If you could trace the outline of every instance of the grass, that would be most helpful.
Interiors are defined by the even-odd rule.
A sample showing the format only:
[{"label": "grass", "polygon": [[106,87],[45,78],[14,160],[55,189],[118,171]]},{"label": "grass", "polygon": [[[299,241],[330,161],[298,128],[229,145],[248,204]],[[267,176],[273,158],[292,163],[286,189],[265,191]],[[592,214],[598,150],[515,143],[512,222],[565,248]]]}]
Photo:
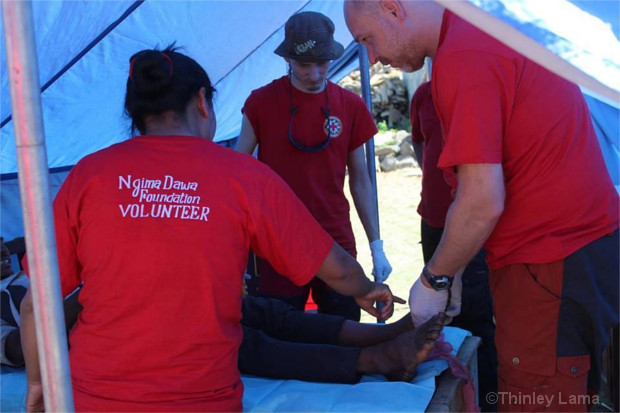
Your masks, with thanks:
[{"label": "grass", "polygon": [[[384,250],[393,270],[386,283],[395,295],[408,300],[410,287],[419,275],[423,267],[423,260],[420,242],[420,217],[417,212],[417,207],[420,200],[421,180],[421,173],[419,168],[407,168],[390,172],[377,172],[377,180],[380,227],[381,238],[384,242]],[[368,276],[372,278],[372,260],[367,239],[360,221],[355,210],[348,188],[348,181],[345,185],[345,193],[351,206],[351,220],[356,241],[358,254],[357,258]],[[409,310],[407,305],[396,305],[394,315],[388,322],[394,321],[406,314]],[[362,322],[377,322],[374,318],[362,311]]]}]

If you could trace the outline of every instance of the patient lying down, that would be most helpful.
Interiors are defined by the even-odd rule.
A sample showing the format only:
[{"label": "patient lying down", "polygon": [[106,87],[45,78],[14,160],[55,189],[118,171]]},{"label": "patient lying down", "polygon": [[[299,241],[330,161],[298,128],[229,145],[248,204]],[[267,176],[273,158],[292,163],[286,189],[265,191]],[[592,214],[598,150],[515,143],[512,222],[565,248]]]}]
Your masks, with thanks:
[{"label": "patient lying down", "polygon": [[441,312],[415,329],[408,313],[395,323],[380,325],[354,322],[338,316],[297,311],[280,301],[247,295],[243,300],[243,316],[242,323],[244,331],[243,341],[239,353],[239,369],[244,374],[280,379],[289,379],[320,382],[345,383],[355,383],[365,374],[380,374],[393,381],[412,381],[419,364],[427,358],[441,332],[446,316]]}]

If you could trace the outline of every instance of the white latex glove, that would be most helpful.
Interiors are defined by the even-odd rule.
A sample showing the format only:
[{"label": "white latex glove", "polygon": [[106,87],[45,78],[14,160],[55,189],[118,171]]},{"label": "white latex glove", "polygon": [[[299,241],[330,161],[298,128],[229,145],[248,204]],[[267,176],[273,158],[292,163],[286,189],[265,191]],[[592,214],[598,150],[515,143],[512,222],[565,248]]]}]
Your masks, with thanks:
[{"label": "white latex glove", "polygon": [[376,282],[381,283],[385,282],[392,271],[392,267],[388,261],[383,250],[383,240],[378,239],[369,243],[372,256],[373,264],[373,268],[372,273],[374,276]]},{"label": "white latex glove", "polygon": [[[425,322],[436,314],[445,310],[448,298],[448,291],[437,291],[424,285],[419,277],[410,289],[409,303],[412,319],[414,326],[418,326]],[[446,313],[447,316],[445,324],[449,324],[452,320],[452,318],[460,314],[462,289],[462,276],[463,270],[460,270],[454,277],[451,289],[451,300]]]},{"label": "white latex glove", "polygon": [[451,301],[447,311],[446,312],[447,318],[445,324],[449,324],[453,318],[459,315],[461,310],[462,296],[462,275],[465,269],[463,268],[457,272],[454,277],[451,289]]}]

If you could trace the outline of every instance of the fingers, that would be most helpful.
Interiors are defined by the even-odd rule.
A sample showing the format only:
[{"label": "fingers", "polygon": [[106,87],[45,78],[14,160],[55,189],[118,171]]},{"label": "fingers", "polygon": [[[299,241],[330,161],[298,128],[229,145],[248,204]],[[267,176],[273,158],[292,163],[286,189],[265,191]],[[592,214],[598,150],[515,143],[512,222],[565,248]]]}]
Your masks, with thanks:
[{"label": "fingers", "polygon": [[371,315],[376,318],[382,318],[378,310],[371,304],[372,305],[360,305],[361,308],[365,311]]},{"label": "fingers", "polygon": [[388,305],[384,304],[383,308],[381,310],[381,314],[380,319],[382,320],[386,320],[390,318],[393,314],[394,308],[393,303],[391,303]]},{"label": "fingers", "polygon": [[397,296],[393,296],[393,300],[395,303],[402,304],[407,304],[407,301]]}]

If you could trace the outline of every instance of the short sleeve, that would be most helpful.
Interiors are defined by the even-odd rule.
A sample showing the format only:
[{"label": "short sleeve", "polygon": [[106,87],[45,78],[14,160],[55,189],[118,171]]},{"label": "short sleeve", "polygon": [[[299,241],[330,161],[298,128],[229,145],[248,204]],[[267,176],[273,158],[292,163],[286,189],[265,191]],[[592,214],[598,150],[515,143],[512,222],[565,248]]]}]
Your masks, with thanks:
[{"label": "short sleeve", "polygon": [[[250,122],[255,133],[260,130],[259,127],[259,118],[260,120],[257,91],[253,91],[248,97],[245,102],[241,110],[242,114],[245,115]],[[256,139],[260,138],[257,134]]]},{"label": "short sleeve", "polygon": [[503,131],[513,89],[514,69],[507,58],[500,57],[487,53],[465,51],[443,56],[441,62],[436,62],[435,76],[432,83],[434,100],[444,131],[444,147],[437,166],[451,171],[456,166],[462,164],[487,163],[501,163]]},{"label": "short sleeve", "polygon": [[347,92],[352,94],[354,106],[354,112],[351,139],[349,145],[349,152],[353,151],[365,143],[377,134],[378,131],[373,117],[361,98],[351,92]]}]

